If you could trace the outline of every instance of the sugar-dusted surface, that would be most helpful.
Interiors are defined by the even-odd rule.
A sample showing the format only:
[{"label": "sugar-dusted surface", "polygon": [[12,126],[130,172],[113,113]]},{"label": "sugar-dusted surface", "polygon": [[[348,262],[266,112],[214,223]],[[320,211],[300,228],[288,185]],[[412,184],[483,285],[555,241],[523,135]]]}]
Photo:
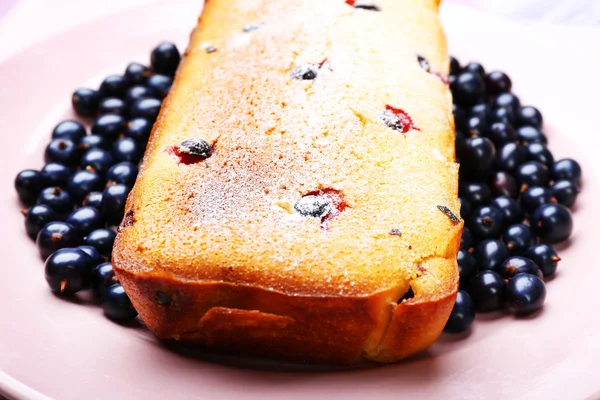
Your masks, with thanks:
[{"label": "sugar-dusted surface", "polygon": [[[596,126],[593,93],[600,92],[599,80],[590,80],[589,74],[571,74],[568,79],[557,79],[573,68],[573,59],[592,69],[600,68],[597,57],[586,44],[598,31],[520,25],[447,5],[442,7],[452,53],[464,60],[481,60],[487,68],[509,71],[517,93],[524,102],[538,106],[544,113],[551,148],[557,157],[574,157],[582,163],[585,173],[584,190],[575,209],[575,230],[573,239],[560,250],[561,261],[559,275],[548,284],[548,299],[543,313],[531,319],[479,317],[467,339],[445,336],[420,357],[383,368],[325,372],[285,372],[285,365],[267,365],[269,371],[255,369],[266,365],[250,361],[176,354],[157,344],[148,331],[122,327],[106,322],[98,308],[65,302],[50,295],[44,282],[42,264],[24,232],[19,207],[10,188],[0,200],[7,234],[2,242],[4,258],[1,288],[3,327],[0,331],[0,391],[16,398],[41,399],[40,393],[59,399],[106,398],[186,399],[191,397],[213,399],[247,398],[252,399],[327,399],[342,396],[348,399],[413,397],[430,399],[531,398],[531,392],[544,398],[597,398],[599,389],[595,364],[600,355],[600,320],[594,317],[600,298],[595,286],[600,278],[600,263],[589,254],[595,254],[597,242],[593,233],[600,222],[594,203],[600,194],[597,179],[600,169],[596,154],[600,139],[592,129]],[[2,76],[7,76],[0,99],[3,131],[0,162],[2,187],[9,188],[18,169],[41,165],[40,158],[50,131],[58,120],[69,115],[67,100],[69,91],[87,81],[97,86],[102,76],[122,70],[129,59],[146,62],[150,48],[168,37],[184,44],[199,9],[198,3],[168,1],[118,14],[44,41],[0,65]],[[113,28],[127,24],[144,32],[123,41],[122,32]],[[549,81],[558,96],[548,96]],[[4,372],[26,385],[28,390],[7,377]],[[236,367],[219,364],[214,361],[235,362]],[[522,379],[522,370],[531,371],[527,379]],[[66,71],[64,61],[75,67]],[[17,99],[26,99],[27,107]]]}]

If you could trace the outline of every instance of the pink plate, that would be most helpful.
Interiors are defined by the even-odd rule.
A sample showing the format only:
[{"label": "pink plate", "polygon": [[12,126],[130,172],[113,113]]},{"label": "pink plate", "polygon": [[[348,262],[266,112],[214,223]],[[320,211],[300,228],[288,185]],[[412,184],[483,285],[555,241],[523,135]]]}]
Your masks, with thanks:
[{"label": "pink plate", "polygon": [[[537,25],[521,25],[458,7],[444,6],[443,14],[452,52],[464,60],[481,60],[486,67],[508,71],[523,102],[537,105],[544,113],[550,145],[556,157],[572,156],[581,162],[585,175],[584,190],[575,209],[575,231],[570,242],[560,247],[560,272],[548,285],[547,303],[541,314],[520,320],[510,316],[480,315],[468,337],[443,336],[429,351],[397,365],[349,370],[318,370],[210,356],[183,355],[160,345],[143,327],[124,327],[105,320],[100,309],[82,298],[81,304],[58,299],[49,292],[43,277],[43,268],[34,245],[25,234],[17,200],[12,187],[16,172],[26,167],[41,167],[42,153],[52,127],[69,113],[69,95],[75,87],[97,83],[105,73],[119,73],[129,60],[147,62],[149,50],[161,40],[172,40],[184,45],[200,8],[196,2],[164,0],[106,15],[67,31],[55,33],[17,52],[0,63],[0,186],[4,195],[0,197],[0,212],[3,228],[0,292],[0,391],[9,397],[32,399],[88,399],[97,398],[138,399],[367,399],[429,398],[434,399],[599,398],[600,322],[597,311],[600,304],[600,252],[593,233],[600,224],[599,210],[592,202],[600,196],[597,178],[600,173],[598,107],[600,57],[597,44],[600,31]],[[35,28],[42,30],[54,23],[51,17]]]}]

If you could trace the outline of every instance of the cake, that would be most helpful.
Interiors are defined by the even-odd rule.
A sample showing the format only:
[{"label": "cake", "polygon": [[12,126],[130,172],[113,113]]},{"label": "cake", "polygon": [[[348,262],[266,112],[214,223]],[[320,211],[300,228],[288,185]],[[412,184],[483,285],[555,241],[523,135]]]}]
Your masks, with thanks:
[{"label": "cake", "polygon": [[449,66],[445,38],[438,17],[438,0],[377,0],[373,2],[334,0],[209,0],[205,6],[156,123],[118,233],[113,254],[114,270],[144,322],[159,339],[174,340],[220,351],[303,362],[350,364],[366,360],[393,362],[425,349],[439,337],[453,306],[459,282],[456,260],[462,228],[458,199],[458,166],[455,162],[452,102],[446,78]]}]

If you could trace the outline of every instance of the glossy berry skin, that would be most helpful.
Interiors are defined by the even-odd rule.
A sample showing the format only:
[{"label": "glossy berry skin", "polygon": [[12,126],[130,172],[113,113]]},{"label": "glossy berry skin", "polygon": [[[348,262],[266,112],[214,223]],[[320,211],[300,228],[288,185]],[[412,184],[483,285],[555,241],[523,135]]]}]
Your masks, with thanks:
[{"label": "glossy berry skin", "polygon": [[124,100],[116,97],[108,97],[102,99],[99,106],[99,114],[103,115],[104,114],[115,114],[125,116],[127,113],[127,106]]},{"label": "glossy berry skin", "polygon": [[101,253],[103,257],[110,259],[114,242],[116,235],[112,230],[105,228],[102,228],[92,231],[84,240],[85,245],[93,246]]},{"label": "glossy berry skin", "polygon": [[109,169],[106,175],[107,181],[110,184],[115,183],[119,183],[131,187],[134,185],[138,172],[138,167],[130,162],[125,161],[114,165]]},{"label": "glossy berry skin", "polygon": [[486,184],[479,182],[465,182],[461,184],[459,189],[460,197],[465,200],[469,205],[471,209],[476,206],[488,204],[492,200],[491,189]]},{"label": "glossy berry skin", "polygon": [[64,221],[70,224],[80,233],[81,237],[88,235],[92,231],[102,227],[103,225],[103,221],[99,211],[93,207],[80,207],[69,214]]},{"label": "glossy berry skin", "polygon": [[490,123],[496,123],[500,122],[509,125],[513,126],[515,121],[516,117],[512,108],[496,107],[497,108],[492,108],[490,112],[487,117],[487,121]]},{"label": "glossy berry skin", "polygon": [[498,150],[507,143],[513,142],[517,139],[516,132],[509,124],[502,122],[494,122],[488,127],[484,130],[483,135],[492,141]]},{"label": "glossy berry skin", "polygon": [[468,71],[464,71],[459,74],[454,82],[451,86],[454,98],[460,105],[474,105],[481,101],[485,94],[485,83],[483,77],[479,74]]},{"label": "glossy berry skin", "polygon": [[96,267],[96,266],[105,262],[105,259],[98,250],[94,247],[86,245],[82,245],[77,247],[83,251],[90,257],[92,269]]},{"label": "glossy berry skin", "polygon": [[125,129],[125,121],[123,117],[119,115],[115,114],[105,114],[95,119],[92,125],[91,130],[92,134],[103,136],[109,140],[113,140],[117,138],[120,134],[124,133]]},{"label": "glossy berry skin", "polygon": [[527,161],[527,152],[524,146],[513,142],[504,145],[498,150],[494,165],[497,169],[509,172],[513,172],[523,163]]},{"label": "glossy berry skin", "polygon": [[575,160],[566,158],[556,161],[551,170],[552,176],[554,180],[560,180],[564,179],[569,180],[573,182],[579,187],[581,187],[582,179],[582,171],[580,165]]},{"label": "glossy berry skin", "polygon": [[123,184],[115,184],[107,187],[104,191],[102,197],[102,201],[101,212],[103,217],[109,225],[118,226],[121,222],[123,218],[126,200],[131,188]]},{"label": "glossy berry skin", "polygon": [[140,143],[144,143],[145,144],[148,140],[154,123],[143,118],[136,118],[130,120],[127,124],[125,136],[132,138]]},{"label": "glossy berry skin", "polygon": [[457,255],[457,261],[459,273],[460,281],[460,286],[462,287],[466,286],[472,277],[478,272],[477,263],[475,258],[468,250],[460,249]]},{"label": "glossy berry skin", "polygon": [[114,284],[118,283],[118,280],[115,274],[111,262],[103,262],[95,267],[92,273],[91,283],[92,289],[96,297],[101,297],[106,289]]},{"label": "glossy berry skin", "polygon": [[493,71],[488,73],[485,80],[486,84],[486,89],[488,94],[494,96],[499,94],[503,92],[510,92],[512,87],[512,83],[509,77],[504,72],[498,71]]},{"label": "glossy berry skin", "polygon": [[95,134],[91,134],[86,136],[82,138],[79,144],[80,149],[84,152],[92,148],[98,148],[106,150],[110,149],[111,145],[109,140],[105,137],[100,135]]},{"label": "glossy berry skin", "polygon": [[78,116],[83,117],[93,117],[97,112],[100,101],[102,97],[98,91],[91,89],[83,88],[75,91],[72,96],[72,105],[74,110]]},{"label": "glossy berry skin", "polygon": [[72,165],[76,163],[79,155],[79,147],[69,139],[52,139],[45,149],[44,160],[47,163],[54,162],[66,165]]},{"label": "glossy berry skin", "polygon": [[483,241],[477,245],[474,255],[476,259],[479,270],[490,270],[495,268],[503,262],[510,255],[507,246],[501,241],[493,239],[489,239]]},{"label": "glossy berry skin", "polygon": [[49,206],[53,209],[62,217],[66,215],[73,210],[74,204],[72,199],[68,192],[59,187],[49,187],[42,190],[39,195],[37,200],[37,204],[44,204]]},{"label": "glossy berry skin", "polygon": [[520,203],[522,208],[525,213],[530,214],[534,212],[540,205],[554,202],[557,202],[549,188],[536,186],[533,186],[526,189],[522,194],[520,199]]},{"label": "glossy berry skin", "polygon": [[531,274],[524,273],[518,275],[511,279],[507,285],[506,292],[506,302],[509,308],[519,315],[529,314],[538,310],[543,306],[546,296],[546,288],[544,282],[538,277]]},{"label": "glossy berry skin", "polygon": [[482,137],[474,137],[465,139],[457,149],[457,156],[460,160],[460,174],[470,179],[477,179],[485,177],[491,167],[495,154],[495,148],[493,144],[489,139]]},{"label": "glossy berry skin", "polygon": [[534,127],[530,126],[523,126],[516,129],[518,139],[520,143],[525,145],[531,143],[540,143],[546,146],[547,142],[547,137],[538,129]]},{"label": "glossy berry skin", "polygon": [[550,169],[554,163],[554,159],[552,154],[547,147],[540,143],[529,143],[526,147],[529,162],[530,161],[536,161],[541,163],[545,165]]},{"label": "glossy berry skin", "polygon": [[99,210],[101,209],[102,196],[102,192],[97,191],[99,192],[90,192],[84,199],[82,203],[83,206],[86,206],[93,207]]},{"label": "glossy berry skin", "polygon": [[140,160],[143,154],[143,150],[134,139],[125,137],[127,138],[119,139],[114,143],[111,154],[113,158],[114,162],[118,162],[127,161],[135,164],[139,163]]},{"label": "glossy berry skin", "polygon": [[112,156],[108,151],[97,148],[88,150],[82,157],[81,160],[81,168],[85,169],[89,167],[94,171],[100,175],[103,176],[110,167],[114,164],[114,160]]},{"label": "glossy berry skin", "polygon": [[108,75],[103,81],[100,86],[99,91],[103,98],[110,97],[115,97],[120,98],[124,97],[126,91],[128,86],[128,83],[124,76],[120,75]]},{"label": "glossy berry skin", "polygon": [[461,71],[461,67],[460,63],[455,57],[451,56],[449,57],[450,61],[450,75],[456,75]]},{"label": "glossy berry skin", "polygon": [[55,186],[66,187],[70,176],[71,176],[72,172],[71,168],[59,163],[52,162],[47,164],[42,168],[41,173],[43,182],[46,187],[51,186]]},{"label": "glossy berry skin", "polygon": [[521,254],[531,246],[535,243],[535,237],[532,232],[529,226],[522,224],[515,224],[510,226],[503,232],[502,237],[502,241],[505,243],[511,254]]},{"label": "glossy berry skin", "polygon": [[541,271],[535,262],[527,258],[519,256],[514,256],[507,259],[494,270],[505,279],[510,279],[519,274],[524,273],[532,274],[537,276],[541,279],[543,276]]},{"label": "glossy berry skin", "polygon": [[72,196],[76,203],[80,203],[89,192],[101,190],[104,187],[102,178],[95,172],[84,169],[73,174],[70,178],[67,184],[67,190]]},{"label": "glossy berry skin", "polygon": [[456,129],[460,131],[467,132],[468,132],[467,121],[468,116],[464,109],[460,106],[454,103],[453,106],[453,114],[455,122]]},{"label": "glossy berry skin", "polygon": [[86,135],[86,131],[84,126],[80,123],[76,121],[70,120],[65,120],[56,125],[52,132],[52,139],[66,139],[70,140],[75,143],[79,143],[80,140]]},{"label": "glossy berry skin", "polygon": [[125,102],[130,106],[135,103],[138,99],[153,97],[155,93],[151,89],[146,86],[137,85],[128,89],[125,96]]},{"label": "glossy berry skin", "polygon": [[523,255],[528,258],[534,261],[539,267],[542,272],[544,277],[549,277],[555,274],[558,264],[560,260],[556,252],[551,246],[547,244],[540,243],[533,245],[526,250]]},{"label": "glossy berry skin", "polygon": [[517,96],[512,93],[506,92],[505,93],[501,93],[497,95],[494,99],[492,103],[492,108],[505,108],[509,109],[512,114],[515,116],[520,106],[520,102]]},{"label": "glossy berry skin", "polygon": [[153,91],[155,97],[162,98],[166,97],[170,89],[173,82],[172,78],[168,76],[160,74],[154,74],[149,78],[147,82],[147,86]]},{"label": "glossy berry skin", "polygon": [[468,292],[464,290],[458,290],[456,301],[444,329],[445,332],[456,333],[463,332],[467,330],[475,319],[475,309],[474,304]]},{"label": "glossy berry skin", "polygon": [[464,219],[470,214],[471,209],[471,205],[469,201],[465,198],[459,196],[458,200],[459,200],[461,206],[460,211],[461,218]]},{"label": "glossy berry skin", "polygon": [[468,115],[469,118],[474,117],[478,117],[485,120],[490,110],[488,103],[479,103],[469,108]]},{"label": "glossy berry skin", "polygon": [[520,165],[517,169],[515,174],[518,181],[520,185],[535,186],[547,186],[550,181],[550,172],[547,167],[543,164],[539,162],[535,161],[529,161]]},{"label": "glossy berry skin", "polygon": [[59,294],[73,294],[83,289],[89,288],[91,276],[91,259],[83,250],[76,248],[63,248],[58,250],[50,256],[48,258],[45,263],[45,278],[52,292]]},{"label": "glossy berry skin", "polygon": [[474,62],[470,62],[463,67],[463,71],[466,71],[471,72],[477,74],[482,77],[485,77],[486,73],[484,68],[480,63]]},{"label": "glossy berry skin", "polygon": [[27,169],[19,172],[17,175],[14,182],[14,186],[21,202],[26,205],[31,205],[35,203],[39,194],[45,185],[45,180],[44,180],[41,172],[33,169]]},{"label": "glossy berry skin", "polygon": [[138,85],[143,85],[151,74],[149,68],[139,63],[134,63],[129,64],[126,68],[124,76],[129,86]]},{"label": "glossy berry skin", "polygon": [[58,214],[50,206],[42,204],[32,206],[26,211],[24,215],[25,228],[28,235],[31,239],[35,240],[40,230],[47,224],[54,221],[58,221],[60,218]]},{"label": "glossy berry skin", "polygon": [[502,214],[503,220],[503,224],[506,226],[521,222],[523,219],[523,212],[518,202],[513,198],[505,196],[499,196],[492,201],[491,205],[498,209]]},{"label": "glossy berry skin", "polygon": [[504,227],[503,220],[503,215],[499,210],[492,206],[481,206],[473,211],[470,216],[468,223],[469,228],[475,237],[482,239],[495,238],[499,237]]},{"label": "glossy berry skin", "polygon": [[571,181],[567,180],[558,180],[551,185],[551,190],[553,195],[559,203],[567,207],[572,207],[576,201],[580,190],[576,184]]},{"label": "glossy berry skin", "polygon": [[144,118],[150,121],[155,121],[159,113],[162,104],[161,100],[153,98],[143,98],[135,101],[130,108],[129,113],[132,118]]},{"label": "glossy berry skin", "polygon": [[119,284],[114,284],[107,288],[102,295],[102,306],[105,316],[114,321],[121,322],[125,322],[134,319],[138,314],[122,286]]},{"label": "glossy berry skin", "polygon": [[45,259],[57,250],[66,247],[73,247],[79,245],[79,237],[75,228],[71,225],[65,222],[54,221],[47,224],[39,231],[36,240],[36,245],[42,258]]},{"label": "glossy berry skin", "polygon": [[174,43],[165,42],[158,45],[151,53],[151,65],[154,72],[159,74],[163,74],[169,76],[174,76],[181,58],[179,51]]},{"label": "glossy berry skin", "polygon": [[543,122],[543,118],[541,113],[535,107],[529,106],[522,106],[517,110],[516,117],[516,124],[518,127],[525,126],[531,126],[538,129],[542,128]]},{"label": "glossy berry skin", "polygon": [[487,124],[485,117],[472,116],[467,118],[467,131],[470,137],[477,136],[482,136],[482,132],[483,132]]},{"label": "glossy berry skin", "polygon": [[473,248],[475,244],[475,241],[470,231],[467,227],[463,227],[462,235],[461,236],[460,249],[465,249],[467,250]]},{"label": "glossy berry skin", "polygon": [[542,241],[552,243],[557,243],[568,239],[572,233],[573,225],[572,217],[570,211],[563,205],[550,203],[541,206],[530,216],[530,225],[533,231]]},{"label": "glossy berry skin", "polygon": [[491,270],[480,271],[469,283],[468,291],[473,301],[476,310],[480,312],[488,312],[498,310],[504,307],[506,292],[506,284],[503,278],[497,273]]},{"label": "glossy berry skin", "polygon": [[490,179],[490,184],[493,196],[500,196],[517,197],[519,192],[519,187],[516,179],[512,175],[507,172],[503,171],[498,171],[493,173]]}]

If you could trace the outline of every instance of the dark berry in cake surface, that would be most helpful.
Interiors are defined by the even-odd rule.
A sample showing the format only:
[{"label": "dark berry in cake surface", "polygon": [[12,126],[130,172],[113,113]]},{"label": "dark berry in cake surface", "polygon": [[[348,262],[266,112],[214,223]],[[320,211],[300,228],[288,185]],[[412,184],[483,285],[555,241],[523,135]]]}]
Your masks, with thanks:
[{"label": "dark berry in cake surface", "polygon": [[110,152],[99,148],[93,148],[84,153],[81,159],[81,168],[85,169],[90,168],[95,172],[102,176],[103,176],[110,167],[114,164],[114,160]]},{"label": "dark berry in cake surface", "polygon": [[543,124],[543,119],[542,115],[538,109],[534,107],[530,106],[523,106],[518,109],[516,116],[516,124],[518,127],[525,126],[531,126],[540,129]]},{"label": "dark berry in cake surface", "polygon": [[307,217],[321,218],[325,216],[331,210],[332,206],[331,201],[328,199],[318,195],[310,195],[299,198],[294,205],[294,209],[301,215]]},{"label": "dark berry in cake surface", "polygon": [[495,156],[495,148],[493,143],[488,139],[484,137],[472,137],[464,140],[457,149],[457,156],[460,160],[460,174],[470,179],[477,179],[485,177],[489,171]]},{"label": "dark berry in cake surface", "polygon": [[160,111],[162,101],[154,98],[140,98],[133,103],[130,108],[129,111],[131,118],[144,118],[150,121],[155,121]]},{"label": "dark berry in cake surface", "polygon": [[66,188],[76,202],[79,203],[92,191],[98,191],[102,189],[105,183],[98,173],[90,170],[83,169],[73,174],[69,179]]},{"label": "dark berry in cake surface", "polygon": [[179,51],[175,44],[168,42],[163,42],[151,51],[151,65],[154,72],[170,76],[174,76],[181,59]]},{"label": "dark berry in cake surface", "polygon": [[123,218],[126,200],[131,188],[123,184],[113,184],[104,189],[102,196],[102,201],[101,212],[102,216],[109,225],[118,226],[121,222]]},{"label": "dark berry in cake surface", "polygon": [[520,165],[527,161],[527,151],[524,146],[517,143],[511,142],[505,144],[501,147],[497,153],[496,158],[494,162],[494,166],[498,169],[510,172],[514,172]]},{"label": "dark berry in cake surface", "polygon": [[526,250],[535,243],[535,237],[529,226],[522,224],[513,224],[504,231],[502,235],[502,240],[507,246],[511,254],[516,255],[522,254]]},{"label": "dark berry in cake surface", "polygon": [[29,237],[35,240],[40,230],[47,224],[54,221],[58,221],[61,217],[50,206],[43,204],[39,204],[33,206],[24,212],[24,220],[26,231]]},{"label": "dark berry in cake surface", "polygon": [[578,162],[572,159],[567,158],[556,161],[552,168],[551,172],[554,180],[560,180],[565,179],[574,182],[577,186],[581,187],[582,179],[582,171],[581,167]]},{"label": "dark berry in cake surface", "polygon": [[556,252],[550,245],[542,243],[531,245],[522,255],[534,261],[540,268],[544,276],[545,277],[549,277],[555,274],[558,264],[561,259]]},{"label": "dark berry in cake surface", "polygon": [[36,244],[39,252],[42,258],[45,259],[57,250],[66,247],[73,247],[78,245],[80,240],[79,234],[73,226],[65,222],[53,221],[43,226],[36,238]]},{"label": "dark berry in cake surface", "polygon": [[72,105],[74,110],[78,116],[83,117],[91,117],[95,116],[98,110],[99,104],[102,97],[98,91],[91,89],[86,88],[82,88],[75,91],[72,96]]},{"label": "dark berry in cake surface", "polygon": [[66,187],[69,179],[72,173],[72,169],[62,164],[53,162],[45,165],[41,170],[41,174],[45,187],[54,186]]},{"label": "dark berry in cake surface", "polygon": [[66,215],[71,212],[74,206],[73,200],[69,193],[60,187],[56,186],[57,187],[49,187],[42,190],[39,195],[37,201],[38,204],[45,204],[49,206],[57,212],[61,217]]},{"label": "dark berry in cake surface", "polygon": [[92,289],[96,297],[101,297],[106,289],[114,284],[118,283],[118,280],[115,274],[111,262],[103,262],[95,267],[92,272],[91,283]]},{"label": "dark berry in cake surface", "polygon": [[510,92],[512,87],[512,83],[508,75],[501,71],[493,71],[488,73],[485,80],[486,82],[486,90],[489,95],[497,95],[503,92]]},{"label": "dark berry in cake surface", "polygon": [[126,161],[131,162],[136,164],[140,161],[143,154],[143,148],[133,139],[128,137],[124,137],[126,138],[119,139],[114,143],[113,148],[111,154],[115,162],[119,162]]},{"label": "dark berry in cake surface", "polygon": [[71,224],[80,234],[82,238],[94,230],[103,227],[104,223],[99,211],[93,207],[80,207],[69,214],[65,220],[65,222]]},{"label": "dark berry in cake surface", "polygon": [[361,9],[371,11],[381,11],[381,10],[376,4],[371,1],[361,0],[346,0],[346,4],[352,6],[357,9]]},{"label": "dark berry in cake surface", "polygon": [[460,280],[460,286],[463,287],[467,285],[470,280],[478,271],[477,262],[474,256],[466,249],[460,249],[457,256],[457,261]]},{"label": "dark berry in cake surface", "polygon": [[476,310],[480,312],[488,312],[498,310],[504,307],[506,295],[506,284],[503,278],[497,273],[491,270],[486,270],[480,272],[470,280],[468,287],[468,291],[475,305]]},{"label": "dark berry in cake surface", "polygon": [[27,170],[20,171],[15,178],[14,182],[14,186],[21,202],[26,205],[31,205],[35,203],[39,194],[46,184],[46,182],[41,172],[33,169],[25,169]]},{"label": "dark berry in cake surface", "polygon": [[556,199],[553,195],[552,190],[546,187],[535,186],[531,186],[526,189],[521,195],[520,201],[522,208],[525,213],[530,214],[534,212],[537,208],[543,204],[552,203],[556,203]]},{"label": "dark berry in cake surface", "polygon": [[516,199],[506,196],[497,196],[491,203],[491,205],[498,209],[502,213],[503,219],[503,224],[506,226],[521,222],[523,220],[524,214],[522,209],[520,205]]},{"label": "dark berry in cake surface", "polygon": [[475,318],[475,309],[474,304],[468,292],[464,290],[458,290],[457,297],[449,318],[444,329],[445,332],[456,333],[463,332],[467,330],[473,322]]},{"label": "dark berry in cake surface", "polygon": [[291,78],[298,80],[313,80],[317,77],[318,71],[318,66],[310,64],[306,64],[304,65],[299,65],[294,68],[291,73]]},{"label": "dark berry in cake surface", "polygon": [[503,215],[499,210],[492,206],[481,206],[473,211],[469,217],[468,226],[475,237],[482,239],[495,238],[499,237],[504,227],[503,219]]},{"label": "dark berry in cake surface", "polygon": [[485,94],[485,83],[483,78],[480,74],[468,71],[464,71],[459,74],[454,82],[450,85],[455,99],[460,105],[472,105],[476,104],[482,100]]},{"label": "dark berry in cake surface", "polygon": [[389,105],[385,105],[385,110],[382,115],[382,119],[383,123],[389,127],[402,133],[406,133],[411,130],[419,130],[414,124],[411,117],[403,110]]},{"label": "dark berry in cake surface", "polygon": [[100,86],[99,91],[102,97],[116,97],[120,98],[124,97],[126,91],[128,86],[128,83],[124,76],[120,75],[108,75],[102,82]]},{"label": "dark berry in cake surface", "polygon": [[124,322],[134,319],[138,314],[132,304],[123,287],[119,284],[114,284],[105,289],[102,296],[102,306],[105,316],[113,321]]},{"label": "dark berry in cake surface", "polygon": [[116,233],[110,229],[106,228],[100,228],[91,232],[84,240],[84,245],[89,245],[94,247],[106,258],[110,259],[115,238],[116,238]]},{"label": "dark berry in cake surface", "polygon": [[578,195],[580,190],[578,186],[572,181],[563,179],[555,181],[551,187],[551,190],[553,195],[559,203],[567,207],[572,207],[576,201]]},{"label": "dark berry in cake surface", "polygon": [[90,283],[92,268],[92,262],[90,257],[82,250],[78,248],[63,248],[58,250],[47,258],[45,265],[45,278],[52,292],[60,294],[72,294],[89,287]]},{"label": "dark berry in cake surface", "polygon": [[133,187],[138,173],[138,167],[130,162],[125,161],[114,165],[109,169],[106,175],[107,182],[110,184],[114,183],[118,183]]},{"label": "dark berry in cake surface", "polygon": [[546,145],[548,141],[546,135],[538,129],[534,127],[530,126],[522,126],[517,129],[517,137],[520,143],[523,144],[536,143],[540,143]]},{"label": "dark berry in cake surface", "polygon": [[476,248],[474,253],[479,270],[489,270],[495,268],[507,258],[509,257],[509,251],[506,245],[501,241],[494,239],[487,239],[479,243]]},{"label": "dark berry in cake surface", "polygon": [[417,56],[417,60],[421,68],[427,72],[431,72],[431,66],[429,62],[426,58],[419,55]]},{"label": "dark berry in cake surface", "polygon": [[510,279],[519,274],[524,273],[532,274],[542,278],[543,276],[541,271],[535,262],[530,259],[524,257],[518,256],[513,256],[508,258],[501,264],[495,268],[495,271],[499,273],[504,279]]},{"label": "dark berry in cake surface", "polygon": [[148,67],[140,63],[132,62],[127,66],[125,71],[124,76],[129,86],[139,85],[143,85],[151,74],[151,72]]},{"label": "dark berry in cake surface", "polygon": [[162,99],[167,95],[170,89],[173,82],[173,78],[162,74],[155,74],[148,78],[146,85],[148,87],[152,90],[155,96]]},{"label": "dark berry in cake surface", "polygon": [[512,175],[505,171],[498,171],[493,173],[490,179],[490,184],[493,196],[501,196],[516,197],[519,192],[519,187],[516,179]]},{"label": "dark berry in cake surface", "polygon": [[103,115],[104,114],[115,114],[125,116],[127,113],[127,107],[126,103],[123,99],[115,97],[108,97],[102,99],[99,106],[99,114]]},{"label": "dark berry in cake surface", "polygon": [[77,143],[86,135],[86,130],[84,126],[80,123],[76,121],[70,120],[65,120],[56,125],[52,132],[52,139],[67,139]]},{"label": "dark berry in cake surface", "polygon": [[212,149],[209,143],[203,139],[197,138],[184,139],[176,148],[176,153],[182,156],[196,157],[202,159],[206,159],[212,155]]},{"label": "dark berry in cake surface", "polygon": [[129,120],[126,127],[125,136],[130,137],[139,142],[140,143],[146,143],[148,140],[153,127],[153,123],[143,118],[137,118]]},{"label": "dark berry in cake surface", "polygon": [[570,211],[564,206],[560,204],[553,204],[552,203],[542,205],[530,216],[530,225],[535,234],[544,242],[555,243],[561,242],[569,238],[573,229],[573,223]]},{"label": "dark berry in cake surface", "polygon": [[62,139],[52,139],[45,149],[44,160],[47,163],[54,162],[66,165],[72,165],[78,161],[79,151],[79,147],[72,141],[68,139]]},{"label": "dark berry in cake surface", "polygon": [[93,123],[91,129],[91,133],[100,135],[105,137],[110,140],[116,139],[120,134],[124,133],[125,129],[125,121],[123,117],[119,115],[115,114],[106,114],[97,118]]},{"label": "dark berry in cake surface", "polygon": [[546,296],[546,288],[544,282],[538,277],[532,274],[523,273],[516,276],[508,282],[506,290],[506,300],[508,307],[518,314],[528,314],[537,311],[543,306]]}]

